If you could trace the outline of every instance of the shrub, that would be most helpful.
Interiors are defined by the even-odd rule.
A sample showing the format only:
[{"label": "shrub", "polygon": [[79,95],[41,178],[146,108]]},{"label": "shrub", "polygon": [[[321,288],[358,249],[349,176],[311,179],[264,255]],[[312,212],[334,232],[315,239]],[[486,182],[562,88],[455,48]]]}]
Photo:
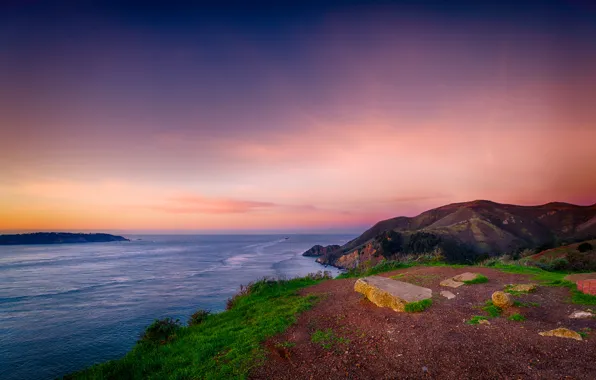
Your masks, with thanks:
[{"label": "shrub", "polygon": [[426,299],[419,301],[407,303],[404,310],[409,313],[421,312],[425,310],[431,306],[432,304],[432,299],[428,298],[430,299]]},{"label": "shrub", "polygon": [[149,325],[141,336],[140,341],[150,343],[159,343],[164,344],[174,338],[176,333],[181,327],[180,320],[178,319],[166,318],[158,321],[157,319],[150,325]]},{"label": "shrub", "polygon": [[568,268],[569,264],[568,260],[564,258],[556,258],[551,262],[551,266],[553,270],[558,271],[564,270]]},{"label": "shrub", "polygon": [[578,251],[582,253],[590,251],[594,248],[593,247],[590,243],[586,242],[584,242],[577,247]]},{"label": "shrub", "polygon": [[194,313],[191,316],[188,322],[188,326],[193,326],[198,325],[205,321],[210,314],[212,314],[210,310],[199,309]]}]

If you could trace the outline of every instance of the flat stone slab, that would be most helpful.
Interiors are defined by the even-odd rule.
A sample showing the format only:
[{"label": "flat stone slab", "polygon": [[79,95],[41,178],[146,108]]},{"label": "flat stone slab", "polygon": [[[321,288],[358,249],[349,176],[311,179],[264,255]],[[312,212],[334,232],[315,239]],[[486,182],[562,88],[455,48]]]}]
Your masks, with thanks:
[{"label": "flat stone slab", "polygon": [[448,299],[452,299],[456,297],[456,295],[449,291],[442,291],[441,290],[440,295]]},{"label": "flat stone slab", "polygon": [[357,280],[354,286],[354,290],[365,295],[371,302],[380,307],[388,307],[396,311],[403,311],[407,303],[415,302],[431,298],[432,296],[432,290],[427,288],[408,283],[379,276],[371,276],[369,277],[361,278]]},{"label": "flat stone slab", "polygon": [[460,282],[470,281],[475,280],[478,276],[480,274],[468,272],[466,272],[451,278],[455,281]]},{"label": "flat stone slab", "polygon": [[464,283],[459,281],[456,281],[451,278],[450,278],[440,282],[441,287],[442,286],[454,288],[457,288],[464,285]]}]

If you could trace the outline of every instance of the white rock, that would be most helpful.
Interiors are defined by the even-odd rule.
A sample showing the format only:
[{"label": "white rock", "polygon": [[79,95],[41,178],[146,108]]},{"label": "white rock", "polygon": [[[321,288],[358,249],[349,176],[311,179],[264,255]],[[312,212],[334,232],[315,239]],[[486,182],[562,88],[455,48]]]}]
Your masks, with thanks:
[{"label": "white rock", "polygon": [[595,316],[593,313],[586,311],[575,310],[569,317],[569,318],[578,319],[587,318],[591,318]]},{"label": "white rock", "polygon": [[456,297],[452,292],[448,291],[442,291],[440,292],[441,296],[442,296],[448,299],[452,299]]}]

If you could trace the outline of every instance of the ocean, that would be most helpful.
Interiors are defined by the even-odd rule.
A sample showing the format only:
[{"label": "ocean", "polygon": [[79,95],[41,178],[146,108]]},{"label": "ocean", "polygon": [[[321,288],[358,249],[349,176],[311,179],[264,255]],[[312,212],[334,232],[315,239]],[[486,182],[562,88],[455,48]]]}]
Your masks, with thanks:
[{"label": "ocean", "polygon": [[316,244],[342,244],[357,236],[349,235],[288,235],[288,239],[281,235],[129,235],[130,242],[24,246],[0,246],[0,380],[52,379],[103,361],[119,358],[132,348],[141,333],[154,319],[168,317],[178,318],[184,323],[196,309],[208,309],[214,312],[224,311],[226,300],[239,290],[239,286],[266,276],[291,278],[322,270],[338,274],[336,269],[315,264],[314,258],[302,257],[301,253]]}]

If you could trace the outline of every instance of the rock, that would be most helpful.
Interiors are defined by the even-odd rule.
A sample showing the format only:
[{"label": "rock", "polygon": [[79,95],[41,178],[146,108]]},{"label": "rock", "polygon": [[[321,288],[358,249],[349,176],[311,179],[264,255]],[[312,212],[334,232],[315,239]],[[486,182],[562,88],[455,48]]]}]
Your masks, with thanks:
[{"label": "rock", "polygon": [[568,338],[577,340],[581,341],[582,339],[581,335],[578,333],[572,330],[570,330],[566,328],[558,328],[556,329],[544,332],[540,332],[539,335],[544,336],[552,336],[564,338]]},{"label": "rock", "polygon": [[478,273],[465,272],[452,278],[453,280],[459,282],[472,281],[476,279],[479,275]]},{"label": "rock", "polygon": [[354,290],[365,295],[371,302],[380,307],[388,307],[396,311],[403,312],[407,303],[420,301],[432,297],[432,290],[427,288],[422,287],[408,283],[379,276],[371,276],[369,277],[361,278],[357,280],[354,286]]},{"label": "rock", "polygon": [[452,279],[450,278],[442,281],[441,281],[440,285],[442,286],[454,288],[457,288],[465,284],[463,282],[455,281]]},{"label": "rock", "polygon": [[479,319],[479,324],[488,325],[492,324],[489,322],[491,321],[489,321],[485,319],[481,319],[480,321]]},{"label": "rock", "polygon": [[500,291],[497,291],[492,294],[491,300],[492,299],[494,305],[503,309],[507,308],[513,305],[513,303],[512,299],[510,295],[504,292]]},{"label": "rock", "polygon": [[569,317],[569,318],[578,319],[589,318],[596,317],[596,315],[588,311],[583,311],[575,310]]},{"label": "rock", "polygon": [[506,287],[508,291],[509,290],[517,292],[532,292],[536,290],[537,286],[536,284],[511,284]]},{"label": "rock", "polygon": [[335,251],[341,247],[338,245],[331,245],[325,246],[319,245],[315,245],[301,255],[304,256],[315,257],[325,255]]},{"label": "rock", "polygon": [[440,295],[448,299],[452,299],[456,297],[452,292],[448,291],[442,291],[441,290]]}]

